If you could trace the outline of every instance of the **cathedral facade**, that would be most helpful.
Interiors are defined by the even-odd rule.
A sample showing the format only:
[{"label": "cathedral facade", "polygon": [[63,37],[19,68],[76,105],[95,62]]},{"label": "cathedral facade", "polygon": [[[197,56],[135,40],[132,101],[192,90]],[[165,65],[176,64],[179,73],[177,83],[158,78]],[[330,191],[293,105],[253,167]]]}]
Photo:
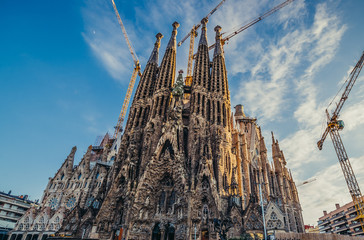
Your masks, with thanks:
[{"label": "cathedral facade", "polygon": [[[215,48],[211,59],[209,53],[206,32],[207,19],[203,19],[201,33],[193,71],[192,81],[184,84],[182,70],[176,75],[176,39],[178,23],[173,23],[173,31],[159,66],[159,50],[162,34],[157,34],[154,48],[142,75],[133,100],[124,132],[121,138],[106,140],[100,149],[91,147],[77,167],[73,166],[74,149],[54,177],[49,182],[42,201],[42,208],[29,211],[16,226],[19,233],[24,226],[33,231],[40,226],[48,234],[55,233],[59,235],[98,239],[159,240],[183,240],[190,239],[211,240],[220,239],[225,233],[228,238],[238,237],[245,233],[263,233],[263,225],[269,230],[292,232],[304,232],[302,212],[295,183],[290,172],[287,168],[285,157],[272,133],[272,160],[268,159],[265,141],[255,119],[245,115],[242,105],[237,105],[232,114],[224,52],[221,40],[221,27],[216,26]],[[97,154],[99,160],[90,167],[90,159]],[[45,219],[49,225],[41,225]]]},{"label": "cathedral facade", "polygon": [[267,150],[260,128],[256,123],[256,119],[246,116],[241,105],[235,106],[235,113],[231,114],[230,95],[223,47],[221,43],[221,27],[215,26],[216,40],[212,61],[209,55],[206,31],[207,20],[203,18],[201,35],[196,56],[191,86],[184,85],[181,71],[176,77],[176,39],[178,23],[173,23],[173,30],[160,65],[158,65],[158,53],[162,35],[158,33],[153,51],[143,73],[132,104],[128,120],[113,169],[112,184],[91,228],[89,237],[100,239],[123,239],[136,240],[153,239],[220,239],[224,227],[228,237],[238,237],[245,232],[263,233],[262,211],[265,211],[265,224],[268,230],[303,232],[303,221],[296,187],[290,172],[286,167],[285,157],[272,133],[272,164],[267,157]]},{"label": "cathedral facade", "polygon": [[107,133],[100,143],[94,146],[89,147],[78,165],[74,165],[74,158],[77,148],[73,147],[70,153],[54,176],[49,178],[49,181],[44,191],[40,206],[33,206],[18,220],[15,227],[10,236],[9,240],[44,240],[60,231],[62,227],[70,231],[75,231],[78,226],[74,217],[74,213],[85,210],[94,212],[98,210],[108,189],[108,183],[112,182],[108,177],[115,158],[115,152],[116,148],[110,144],[112,140]]}]

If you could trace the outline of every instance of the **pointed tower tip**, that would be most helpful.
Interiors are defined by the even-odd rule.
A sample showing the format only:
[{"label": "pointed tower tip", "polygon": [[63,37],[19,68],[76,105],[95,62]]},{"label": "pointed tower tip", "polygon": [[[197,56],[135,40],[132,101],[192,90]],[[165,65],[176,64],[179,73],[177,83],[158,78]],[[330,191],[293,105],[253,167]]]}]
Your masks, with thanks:
[{"label": "pointed tower tip", "polygon": [[172,25],[175,31],[176,29],[177,31],[177,28],[181,25],[179,23],[175,21]]},{"label": "pointed tower tip", "polygon": [[272,144],[274,144],[275,143],[273,131],[271,131],[272,139]]},{"label": "pointed tower tip", "polygon": [[181,25],[177,22],[175,22],[172,24],[173,28],[172,35],[170,39],[166,49],[172,49],[176,50],[176,42],[177,28]]},{"label": "pointed tower tip", "polygon": [[154,45],[154,48],[150,57],[148,61],[148,63],[152,63],[151,62],[158,64],[159,52],[160,42],[163,37],[164,36],[160,33],[159,32],[156,36],[156,41]]},{"label": "pointed tower tip", "polygon": [[207,38],[206,29],[206,25],[208,21],[208,19],[207,18],[203,18],[201,21],[202,26],[201,31],[201,35],[199,43],[199,45],[204,45],[208,46]]},{"label": "pointed tower tip", "polygon": [[222,30],[221,26],[217,25],[214,29],[215,33],[216,31],[216,36],[220,36],[221,28]]},{"label": "pointed tower tip", "polygon": [[223,49],[221,39],[221,33],[220,33],[222,28],[218,25],[214,28],[214,30],[216,33],[216,35],[215,40],[216,40],[215,44],[214,57],[219,56],[217,55],[222,55],[223,57]]},{"label": "pointed tower tip", "polygon": [[163,35],[160,33],[159,33],[156,35],[157,41],[163,38]]},{"label": "pointed tower tip", "polygon": [[208,24],[208,19],[206,17],[202,19],[201,22],[202,26],[206,26],[207,22]]}]

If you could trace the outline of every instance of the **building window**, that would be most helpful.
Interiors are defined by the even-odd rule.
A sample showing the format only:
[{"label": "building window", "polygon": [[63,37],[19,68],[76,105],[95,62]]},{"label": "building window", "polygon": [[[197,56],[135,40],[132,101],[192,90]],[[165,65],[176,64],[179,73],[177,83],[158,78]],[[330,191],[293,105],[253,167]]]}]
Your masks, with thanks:
[{"label": "building window", "polygon": [[78,176],[78,181],[82,176],[81,172]]}]

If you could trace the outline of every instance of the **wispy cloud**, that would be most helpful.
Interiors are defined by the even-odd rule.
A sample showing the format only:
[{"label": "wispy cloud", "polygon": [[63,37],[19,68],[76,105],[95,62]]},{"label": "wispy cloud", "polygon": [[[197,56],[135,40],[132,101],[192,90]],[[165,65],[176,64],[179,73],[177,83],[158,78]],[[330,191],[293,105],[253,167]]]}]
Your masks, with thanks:
[{"label": "wispy cloud", "polygon": [[118,24],[115,14],[113,14],[110,3],[106,4],[105,1],[93,1],[86,1],[86,5],[83,11],[83,16],[86,28],[82,35],[87,43],[88,43],[94,54],[100,61],[112,78],[127,83],[130,79],[133,67],[133,61],[126,44],[120,27]]},{"label": "wispy cloud", "polygon": [[[335,210],[335,203],[342,205],[352,201],[349,191],[345,183],[345,180],[340,165],[335,158],[332,160],[336,162],[317,172],[316,172],[314,176],[317,180],[313,182],[298,188],[301,204],[302,204],[304,219],[310,220],[310,224],[317,223],[319,217],[323,216],[323,210],[327,210],[329,212]],[[359,173],[364,171],[364,166],[362,163],[364,160],[364,155],[359,158],[354,158],[350,159],[352,167],[355,173]],[[360,183],[364,182],[364,176],[357,174],[357,180],[361,188],[364,187]]]}]

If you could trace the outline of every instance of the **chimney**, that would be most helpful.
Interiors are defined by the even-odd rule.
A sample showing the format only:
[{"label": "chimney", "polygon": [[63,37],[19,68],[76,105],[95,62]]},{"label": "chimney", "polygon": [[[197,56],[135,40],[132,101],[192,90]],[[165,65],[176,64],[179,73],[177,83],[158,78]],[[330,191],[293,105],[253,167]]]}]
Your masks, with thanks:
[{"label": "chimney", "polygon": [[323,212],[324,216],[328,215],[327,214],[327,211],[325,209]]},{"label": "chimney", "polygon": [[337,210],[338,208],[339,210],[340,206],[337,202],[335,205]]}]

